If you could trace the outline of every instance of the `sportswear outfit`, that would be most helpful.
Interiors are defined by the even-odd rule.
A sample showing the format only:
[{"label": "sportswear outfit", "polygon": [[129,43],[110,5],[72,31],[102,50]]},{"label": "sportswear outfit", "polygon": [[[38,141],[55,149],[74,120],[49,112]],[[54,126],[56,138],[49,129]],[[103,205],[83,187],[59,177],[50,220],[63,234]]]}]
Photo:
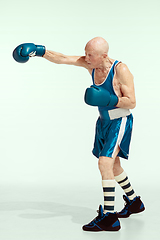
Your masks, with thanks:
[{"label": "sportswear outfit", "polygon": [[[110,107],[104,106],[106,107],[98,107],[99,113],[100,115],[97,121],[96,126],[96,131],[93,151],[92,151],[94,155],[98,158],[101,156],[111,157],[112,158],[117,147],[118,146],[120,147],[120,151],[118,154],[118,156],[123,158],[128,159],[130,142],[131,138],[133,122],[133,117],[129,110],[127,109],[123,109],[115,107]],[[105,81],[102,84],[98,85],[99,88],[103,88],[110,92],[110,94],[115,95],[116,95],[115,90],[114,92],[113,85],[114,69],[115,67],[118,63],[118,61],[115,61],[112,66]],[[92,74],[93,85],[97,86],[94,80],[94,75],[95,69],[93,69]]]},{"label": "sportswear outfit", "polygon": [[[115,180],[112,179],[108,180],[102,180],[102,185],[104,197],[104,208],[100,205],[99,207],[98,216],[94,219],[88,224],[83,226],[83,231],[117,231],[121,228],[120,223],[118,218],[127,218],[132,214],[141,212],[145,209],[144,205],[140,199],[140,197],[137,197],[133,189],[125,172],[122,172],[119,176],[115,176]],[[98,106],[98,110],[100,115],[96,123],[94,146],[92,151],[93,155],[97,157],[103,156],[113,158],[118,146],[119,146],[120,150],[117,156],[128,159],[129,154],[129,150],[132,132],[133,124],[133,117],[129,109],[124,109],[113,106]],[[113,86],[113,81],[115,70],[115,66],[120,62],[116,60],[113,64],[104,82],[98,85],[95,84],[94,76],[95,70],[93,68],[92,75],[93,87],[102,88],[106,90],[112,95],[116,95]],[[124,207],[121,212],[114,212],[115,195],[115,191],[116,181],[124,191],[126,195],[123,196],[126,203]]]}]

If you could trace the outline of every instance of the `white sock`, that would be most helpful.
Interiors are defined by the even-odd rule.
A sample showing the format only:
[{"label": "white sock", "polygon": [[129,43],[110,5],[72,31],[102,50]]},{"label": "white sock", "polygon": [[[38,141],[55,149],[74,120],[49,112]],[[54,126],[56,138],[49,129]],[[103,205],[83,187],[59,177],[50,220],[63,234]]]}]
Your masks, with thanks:
[{"label": "white sock", "polygon": [[115,196],[115,187],[116,183],[115,180],[102,180],[102,184],[104,197],[104,214],[106,214],[108,212],[114,212]]},{"label": "white sock", "polygon": [[117,182],[121,187],[124,191],[129,199],[132,200],[136,197],[136,195],[131,185],[127,176],[125,172],[123,171],[120,175],[116,176],[115,175],[115,179]]}]

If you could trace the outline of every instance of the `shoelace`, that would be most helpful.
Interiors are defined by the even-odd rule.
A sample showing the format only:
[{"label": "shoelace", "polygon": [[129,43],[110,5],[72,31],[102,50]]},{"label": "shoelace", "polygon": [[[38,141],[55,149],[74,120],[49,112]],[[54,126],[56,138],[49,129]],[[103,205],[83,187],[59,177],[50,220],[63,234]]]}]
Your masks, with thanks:
[{"label": "shoelace", "polygon": [[124,208],[123,208],[121,212],[123,212],[127,211],[130,205],[129,203],[126,203]]},{"label": "shoelace", "polygon": [[[102,216],[99,210],[97,210],[98,216],[91,221],[90,224],[96,223],[100,221],[104,216],[104,213]],[[109,213],[106,213],[105,216],[108,216]]]},{"label": "shoelace", "polygon": [[124,211],[128,210],[129,206],[134,202],[136,201],[136,199],[135,197],[132,201],[128,199],[129,198],[124,195],[123,197],[125,201],[125,206],[122,210],[121,212],[126,212]]}]

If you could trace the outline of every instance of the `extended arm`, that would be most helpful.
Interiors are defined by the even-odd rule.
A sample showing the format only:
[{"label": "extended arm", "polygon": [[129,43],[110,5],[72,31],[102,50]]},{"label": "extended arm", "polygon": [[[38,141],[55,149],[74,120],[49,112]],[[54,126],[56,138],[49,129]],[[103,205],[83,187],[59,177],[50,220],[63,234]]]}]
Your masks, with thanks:
[{"label": "extended arm", "polygon": [[61,53],[56,52],[48,50],[47,49],[43,57],[48,60],[54,63],[59,64],[75,65],[76,66],[87,67],[87,65],[85,61],[85,57],[83,56],[71,56],[65,55]]},{"label": "extended arm", "polygon": [[29,59],[31,57],[37,56],[42,57],[54,63],[59,64],[66,64],[71,65],[84,67],[88,69],[88,66],[85,60],[85,56],[69,56],[56,52],[48,50],[46,50],[45,46],[40,45],[36,45],[32,43],[25,43],[16,47],[13,52],[13,57],[17,62],[22,63],[26,63]]}]

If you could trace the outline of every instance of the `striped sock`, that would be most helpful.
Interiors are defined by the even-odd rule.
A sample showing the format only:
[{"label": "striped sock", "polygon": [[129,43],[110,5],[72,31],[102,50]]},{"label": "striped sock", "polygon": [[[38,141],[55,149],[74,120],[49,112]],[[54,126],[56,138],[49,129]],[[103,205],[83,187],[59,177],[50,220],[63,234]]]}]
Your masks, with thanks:
[{"label": "striped sock", "polygon": [[104,214],[106,214],[108,212],[114,212],[114,208],[115,196],[115,187],[116,183],[115,180],[102,180],[102,184],[104,197]]},{"label": "striped sock", "polygon": [[117,182],[121,187],[124,191],[130,200],[133,200],[136,196],[136,195],[131,185],[127,176],[125,172],[123,171],[120,175],[116,176],[115,175],[115,179]]}]

